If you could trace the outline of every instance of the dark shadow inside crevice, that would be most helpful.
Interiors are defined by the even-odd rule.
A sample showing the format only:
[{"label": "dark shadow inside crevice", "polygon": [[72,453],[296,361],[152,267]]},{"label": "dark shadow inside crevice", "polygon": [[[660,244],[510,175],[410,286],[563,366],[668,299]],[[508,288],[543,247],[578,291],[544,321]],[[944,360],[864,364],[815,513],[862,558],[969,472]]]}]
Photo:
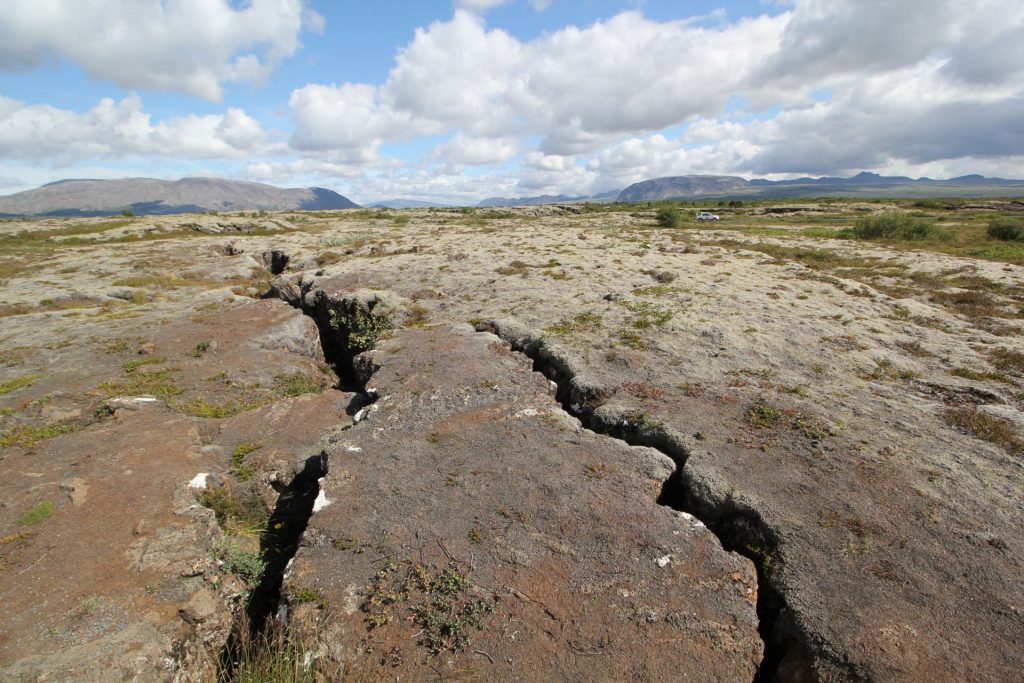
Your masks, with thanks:
[{"label": "dark shadow inside crevice", "polygon": [[[758,512],[731,503],[704,499],[700,487],[692,486],[685,469],[689,453],[672,434],[657,424],[606,421],[595,409],[602,397],[573,384],[573,377],[569,376],[541,350],[542,344],[516,345],[512,346],[532,361],[534,370],[556,384],[555,397],[565,411],[580,420],[583,426],[599,434],[618,439],[632,446],[644,446],[656,449],[676,462],[676,470],[663,484],[657,503],[694,516],[716,535],[725,550],[737,553],[751,560],[757,571],[758,589],[756,608],[759,621],[758,631],[764,645],[763,658],[754,679],[754,683],[767,683],[775,681],[816,681],[809,645],[789,616],[784,595],[778,589],[773,573],[778,556],[778,537],[765,523]],[[484,323],[483,330],[495,332]]]},{"label": "dark shadow inside crevice", "polygon": [[324,453],[307,459],[302,470],[287,484],[280,488],[277,503],[269,518],[266,530],[261,537],[260,552],[263,569],[258,582],[249,595],[244,612],[237,617],[231,634],[221,654],[220,667],[221,680],[234,681],[239,659],[244,656],[243,649],[266,641],[261,637],[275,625],[287,624],[286,606],[281,593],[284,576],[289,563],[295,555],[313,512],[314,504],[320,490],[319,480],[327,474],[327,458]]}]

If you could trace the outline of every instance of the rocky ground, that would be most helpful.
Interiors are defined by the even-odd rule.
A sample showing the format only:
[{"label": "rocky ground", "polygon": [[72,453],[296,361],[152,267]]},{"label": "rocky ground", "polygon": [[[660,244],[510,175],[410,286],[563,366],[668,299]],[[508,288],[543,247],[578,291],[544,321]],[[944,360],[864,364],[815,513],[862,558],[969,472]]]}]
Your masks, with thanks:
[{"label": "rocky ground", "polygon": [[377,211],[0,222],[0,508],[0,680],[212,680],[266,657],[313,664],[322,679],[673,680],[1014,680],[1024,664],[1024,504],[1023,268],[1007,263],[806,235],[794,213],[842,227],[864,208],[852,205],[731,213],[714,229],[657,229],[650,211],[585,213],[574,207],[538,207],[502,212]]}]

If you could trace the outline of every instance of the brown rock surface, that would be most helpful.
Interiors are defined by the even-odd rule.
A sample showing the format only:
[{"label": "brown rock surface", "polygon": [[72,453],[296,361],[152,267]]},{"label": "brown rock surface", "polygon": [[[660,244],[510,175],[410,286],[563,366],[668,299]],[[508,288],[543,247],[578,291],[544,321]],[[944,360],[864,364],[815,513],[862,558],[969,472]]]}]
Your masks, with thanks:
[{"label": "brown rock surface", "polygon": [[[750,562],[722,551],[715,536],[695,520],[654,503],[662,483],[674,467],[670,460],[653,449],[633,448],[582,429],[554,401],[547,382],[491,335],[464,328],[402,331],[372,354],[382,368],[369,380],[380,396],[366,418],[329,449],[329,472],[323,480],[320,503],[286,581],[292,595],[316,591],[324,609],[300,603],[292,631],[314,640],[323,666],[353,680],[423,679],[434,671],[511,680],[615,680],[751,680],[762,655],[755,612],[756,582]],[[446,570],[470,583],[450,596],[422,582],[421,574],[437,581]],[[448,615],[463,608],[480,610],[478,628],[466,614]]]},{"label": "brown rock surface", "polygon": [[[320,449],[329,433],[350,421],[345,411],[352,395],[330,390],[315,358],[322,358],[315,326],[297,311],[279,302],[249,302],[215,318],[197,323],[186,319],[143,329],[151,354],[138,355],[138,344],[101,342],[55,349],[25,349],[25,360],[60,368],[19,393],[19,410],[6,417],[9,435],[38,426],[41,420],[70,427],[64,434],[31,442],[27,437],[0,450],[5,476],[0,484],[2,540],[0,547],[0,597],[6,609],[0,628],[0,680],[207,680],[230,630],[241,584],[218,567],[226,539],[211,510],[201,505],[204,473],[212,480],[231,467],[230,453],[244,442],[259,447],[248,459],[260,474],[250,483],[274,505],[270,482],[291,479],[297,462]],[[279,377],[304,377],[316,393],[291,396],[279,390]],[[194,414],[202,407],[242,411],[215,419]],[[120,395],[128,388],[155,390],[159,398]],[[211,338],[221,342],[200,353],[196,343]],[[279,343],[273,335],[280,328],[292,335]]]}]

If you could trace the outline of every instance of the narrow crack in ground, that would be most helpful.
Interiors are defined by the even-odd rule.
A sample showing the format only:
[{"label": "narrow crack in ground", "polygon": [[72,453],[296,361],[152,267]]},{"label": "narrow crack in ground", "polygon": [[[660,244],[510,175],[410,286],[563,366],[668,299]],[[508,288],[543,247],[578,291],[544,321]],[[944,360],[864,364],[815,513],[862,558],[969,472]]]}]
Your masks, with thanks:
[{"label": "narrow crack in ground", "polygon": [[[284,579],[290,564],[300,546],[302,538],[314,511],[322,480],[328,473],[328,458],[324,452],[306,459],[303,469],[287,484],[273,485],[279,496],[260,543],[260,555],[264,567],[257,583],[249,595],[244,612],[238,615],[227,643],[222,651],[220,661],[221,680],[236,681],[240,660],[258,657],[250,649],[282,647],[287,639],[288,605],[282,594]],[[317,326],[325,358],[338,377],[337,389],[356,393],[346,410],[349,415],[357,415],[376,400],[376,396],[367,392],[364,384],[359,379],[353,361],[356,354],[350,347],[350,332],[329,314],[332,308],[342,303],[324,296],[325,305],[320,307],[295,306],[314,321]]]},{"label": "narrow crack in ground", "polygon": [[777,558],[778,537],[756,510],[730,501],[717,500],[689,477],[685,466],[690,453],[678,435],[661,425],[649,422],[641,416],[616,416],[596,410],[607,397],[602,388],[589,385],[576,376],[572,369],[573,364],[541,340],[514,330],[502,329],[501,325],[492,321],[477,326],[478,330],[494,333],[532,361],[534,370],[553,382],[556,388],[556,399],[567,413],[579,419],[585,427],[596,433],[618,439],[630,445],[654,448],[672,459],[676,464],[676,470],[664,483],[657,503],[694,516],[716,535],[725,550],[736,552],[752,561],[757,570],[758,586],[756,609],[765,653],[753,683],[766,683],[782,680],[815,680],[809,639],[797,628],[773,575],[772,561]]},{"label": "narrow crack in ground", "polygon": [[[630,445],[652,447],[674,460],[677,470],[664,483],[657,503],[694,516],[718,537],[724,549],[737,552],[751,560],[757,569],[759,631],[764,644],[764,656],[753,682],[764,683],[777,680],[814,678],[807,638],[795,625],[772,575],[772,561],[777,555],[778,536],[767,526],[756,509],[715,499],[689,479],[685,466],[690,452],[677,436],[659,424],[614,418],[597,411],[604,392],[577,380],[568,363],[541,340],[506,333],[491,322],[477,328],[495,333],[532,361],[534,369],[556,384],[556,398],[565,411],[581,420],[585,427],[599,434],[621,440]],[[327,459],[321,455],[308,459],[305,467],[281,492],[262,545],[266,568],[247,605],[245,624],[250,638],[267,633],[271,626],[287,628],[286,606],[281,595],[282,580],[306,530],[320,486],[319,481],[327,472]],[[325,357],[339,378],[338,388],[357,393],[349,410],[352,415],[373,403],[376,397],[366,392],[365,379],[356,369],[354,359],[362,349],[353,347],[351,332],[334,313],[346,305],[342,299],[321,294],[310,301],[299,300],[289,302],[316,322]],[[230,657],[238,649],[238,626],[224,654]]]}]

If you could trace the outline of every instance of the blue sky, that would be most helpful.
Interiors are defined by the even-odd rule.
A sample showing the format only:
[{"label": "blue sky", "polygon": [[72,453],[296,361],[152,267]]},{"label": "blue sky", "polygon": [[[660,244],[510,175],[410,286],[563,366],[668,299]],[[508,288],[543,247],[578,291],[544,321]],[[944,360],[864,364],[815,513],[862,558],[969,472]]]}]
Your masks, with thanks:
[{"label": "blue sky", "polygon": [[973,173],[1024,176],[1024,9],[1017,1],[993,0],[978,8],[946,0],[747,0],[743,1],[487,0],[344,3],[309,0],[71,0],[6,0],[0,7],[0,193],[18,192],[60,178],[211,175],[294,186],[329,186],[360,202],[399,197],[466,203],[490,196],[597,193],[651,177],[697,173],[774,177],[876,172],[936,177]]}]

